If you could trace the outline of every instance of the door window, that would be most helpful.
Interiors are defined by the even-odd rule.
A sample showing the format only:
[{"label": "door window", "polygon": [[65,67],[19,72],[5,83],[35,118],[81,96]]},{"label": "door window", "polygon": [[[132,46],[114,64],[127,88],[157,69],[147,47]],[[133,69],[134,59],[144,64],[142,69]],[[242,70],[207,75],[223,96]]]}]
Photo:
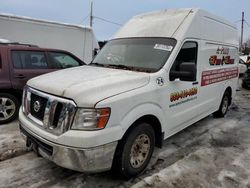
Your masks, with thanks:
[{"label": "door window", "polygon": [[[191,71],[189,70],[184,70],[182,69],[189,66],[185,66],[186,63],[186,65],[191,64],[195,64],[194,68],[195,67],[197,67],[197,54],[198,46],[196,42],[185,42],[180,51],[171,69],[171,71],[175,72],[184,71]],[[195,74],[196,74],[196,70],[194,70]],[[196,75],[195,76],[196,79]]]},{"label": "door window", "polygon": [[79,61],[68,54],[59,52],[49,52],[49,57],[50,63],[52,67],[52,68],[61,69],[66,68],[73,67],[81,65]]},{"label": "door window", "polygon": [[179,65],[182,63],[186,63],[195,62],[193,63],[197,64],[197,43],[195,42],[186,42],[182,47],[171,69],[172,70],[179,71]]},{"label": "door window", "polygon": [[48,67],[48,66],[45,54],[44,52],[34,51],[12,51],[12,54],[11,54],[14,67],[14,68],[19,69],[47,69]]}]

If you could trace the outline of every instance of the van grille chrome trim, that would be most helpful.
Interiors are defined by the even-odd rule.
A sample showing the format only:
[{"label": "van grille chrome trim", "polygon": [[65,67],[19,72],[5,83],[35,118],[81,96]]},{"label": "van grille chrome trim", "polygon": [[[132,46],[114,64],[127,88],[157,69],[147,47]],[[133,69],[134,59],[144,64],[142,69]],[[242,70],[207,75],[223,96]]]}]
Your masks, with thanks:
[{"label": "van grille chrome trim", "polygon": [[[25,87],[23,95],[23,110],[24,114],[38,126],[55,135],[60,135],[67,131],[70,127],[73,121],[74,116],[76,111],[76,105],[73,100],[66,99],[62,98],[56,96],[41,92],[35,89],[29,87]],[[32,95],[43,98],[47,99],[46,106],[44,111],[44,115],[42,119],[43,120],[39,119],[33,115],[32,116],[31,109],[32,106],[31,101],[31,97]]]}]

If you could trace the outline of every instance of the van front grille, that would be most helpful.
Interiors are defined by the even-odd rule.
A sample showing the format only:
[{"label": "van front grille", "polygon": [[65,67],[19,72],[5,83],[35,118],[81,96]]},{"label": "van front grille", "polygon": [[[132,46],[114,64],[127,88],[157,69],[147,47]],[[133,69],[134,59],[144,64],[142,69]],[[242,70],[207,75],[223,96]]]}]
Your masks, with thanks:
[{"label": "van front grille", "polygon": [[47,99],[40,96],[36,95],[32,93],[31,94],[30,111],[31,115],[40,120],[40,121],[44,121],[43,120],[44,115],[47,102]]},{"label": "van front grille", "polygon": [[58,102],[55,110],[53,122],[52,124],[54,128],[55,127],[56,128],[58,124],[60,115],[63,108],[63,104],[59,102]]},{"label": "van front grille", "polygon": [[71,125],[75,114],[76,109],[76,105],[72,100],[66,99],[45,93],[41,92],[29,87],[25,87],[23,101],[23,108],[24,114],[36,124],[45,129],[49,132],[56,135],[60,135],[67,131]]}]

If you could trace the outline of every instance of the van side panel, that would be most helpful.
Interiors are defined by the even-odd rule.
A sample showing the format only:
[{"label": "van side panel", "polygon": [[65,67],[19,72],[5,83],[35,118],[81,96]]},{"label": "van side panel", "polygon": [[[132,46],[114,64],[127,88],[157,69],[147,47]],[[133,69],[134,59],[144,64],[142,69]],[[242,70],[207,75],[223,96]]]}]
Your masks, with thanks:
[{"label": "van side panel", "polygon": [[214,110],[214,111],[218,110],[222,97],[227,87],[231,87],[234,95],[236,89],[238,77],[238,51],[237,47],[224,45],[220,43],[212,43],[207,41],[203,41],[201,46],[200,53],[201,58],[200,59],[201,67],[202,69],[200,77],[200,92],[204,99],[203,100],[207,102],[207,107]]},{"label": "van side panel", "polygon": [[205,16],[201,17],[201,22],[200,22],[202,30],[201,34],[201,38],[204,39],[213,41],[222,42],[225,44],[230,44],[236,46],[238,46],[237,35],[237,28],[234,26],[222,21],[220,21],[215,18],[213,18],[209,16]]}]

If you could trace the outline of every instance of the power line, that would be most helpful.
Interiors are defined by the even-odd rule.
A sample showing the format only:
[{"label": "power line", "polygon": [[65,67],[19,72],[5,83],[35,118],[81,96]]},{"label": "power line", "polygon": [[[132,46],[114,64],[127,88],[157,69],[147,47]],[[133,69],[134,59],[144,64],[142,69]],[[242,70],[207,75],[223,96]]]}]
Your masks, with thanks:
[{"label": "power line", "polygon": [[93,17],[95,18],[103,21],[109,23],[119,26],[122,26],[122,24],[111,21],[100,17],[94,16]]},{"label": "power line", "polygon": [[84,23],[87,19],[87,17],[88,19],[90,15],[89,13],[86,17],[85,16],[81,22],[79,22],[79,24]]},{"label": "power line", "polygon": [[250,27],[250,26],[246,20],[244,20],[248,27]]},{"label": "power line", "polygon": [[240,20],[238,20],[233,23],[238,23],[242,21]]}]

